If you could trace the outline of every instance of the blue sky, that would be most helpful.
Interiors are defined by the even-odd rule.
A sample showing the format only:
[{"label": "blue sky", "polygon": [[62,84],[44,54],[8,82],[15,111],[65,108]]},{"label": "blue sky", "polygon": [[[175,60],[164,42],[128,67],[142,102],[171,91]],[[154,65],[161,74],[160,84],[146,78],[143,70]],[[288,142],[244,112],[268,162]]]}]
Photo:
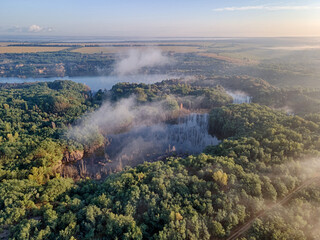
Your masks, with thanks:
[{"label": "blue sky", "polygon": [[320,1],[311,0],[285,1],[237,0],[212,1],[206,0],[164,0],[158,1],[144,0],[12,0],[1,0],[0,7],[0,35],[33,35],[72,36],[122,36],[145,37],[252,37],[275,36],[320,36]]}]

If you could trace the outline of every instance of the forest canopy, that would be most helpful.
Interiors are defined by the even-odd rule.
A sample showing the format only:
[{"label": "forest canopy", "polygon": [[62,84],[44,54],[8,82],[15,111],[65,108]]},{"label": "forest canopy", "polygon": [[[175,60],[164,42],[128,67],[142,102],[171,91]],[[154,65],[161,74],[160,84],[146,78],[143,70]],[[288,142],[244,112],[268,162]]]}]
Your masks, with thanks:
[{"label": "forest canopy", "polygon": [[[45,83],[0,85],[0,237],[15,239],[222,239],[231,236],[249,220],[255,219],[240,239],[317,239],[319,235],[320,188],[316,180],[319,167],[317,161],[320,151],[320,116],[317,112],[293,115],[271,108],[267,103],[235,104],[222,86],[198,86],[170,81],[154,84],[117,84],[109,91],[99,91],[94,94],[83,85],[67,81],[56,81]],[[56,171],[57,166],[65,164],[73,151],[81,151],[85,155],[89,144],[103,144],[103,137],[97,128],[96,143],[66,139],[64,133],[70,126],[78,123],[87,114],[97,109],[106,101],[116,102],[135,94],[138,105],[170,99],[173,112],[181,101],[186,109],[200,108],[210,110],[209,130],[222,140],[217,146],[209,146],[200,155],[174,156],[151,163],[146,162],[135,167],[127,167],[118,173],[110,174],[104,180],[86,179],[76,180],[62,177]],[[301,90],[302,95],[312,96],[312,92]],[[201,99],[197,105],[192,105],[194,99]],[[285,198],[285,203],[271,207]],[[300,192],[295,190],[301,186]]]}]

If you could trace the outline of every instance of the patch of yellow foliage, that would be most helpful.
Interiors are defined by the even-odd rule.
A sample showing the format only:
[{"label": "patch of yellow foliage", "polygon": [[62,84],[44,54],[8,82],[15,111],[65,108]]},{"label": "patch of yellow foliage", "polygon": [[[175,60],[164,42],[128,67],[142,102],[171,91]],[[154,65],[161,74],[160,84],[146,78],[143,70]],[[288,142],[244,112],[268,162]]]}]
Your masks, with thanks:
[{"label": "patch of yellow foliage", "polygon": [[228,181],[228,177],[226,173],[225,173],[221,170],[219,170],[213,173],[213,179],[220,184],[224,186],[226,186]]}]

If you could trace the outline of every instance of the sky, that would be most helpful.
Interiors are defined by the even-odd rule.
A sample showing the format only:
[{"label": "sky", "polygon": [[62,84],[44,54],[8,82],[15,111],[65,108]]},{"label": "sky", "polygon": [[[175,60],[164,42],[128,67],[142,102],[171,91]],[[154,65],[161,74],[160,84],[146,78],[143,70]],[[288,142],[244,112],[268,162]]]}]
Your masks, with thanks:
[{"label": "sky", "polygon": [[275,1],[247,0],[162,0],[158,1],[146,0],[0,0],[0,35],[69,36],[109,36],[132,37],[259,37],[320,36],[320,0]]}]

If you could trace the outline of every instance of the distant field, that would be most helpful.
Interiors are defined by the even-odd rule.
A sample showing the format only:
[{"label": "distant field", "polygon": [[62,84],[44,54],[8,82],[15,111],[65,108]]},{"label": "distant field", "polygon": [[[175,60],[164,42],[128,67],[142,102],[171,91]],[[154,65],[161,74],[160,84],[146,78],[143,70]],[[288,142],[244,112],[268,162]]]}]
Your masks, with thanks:
[{"label": "distant field", "polygon": [[27,47],[21,46],[9,46],[11,47],[5,46],[0,46],[0,54],[3,53],[28,53],[45,52],[54,52],[64,50],[68,48],[66,47],[33,47],[25,46]]},{"label": "distant field", "polygon": [[[40,43],[36,46],[29,46],[34,43],[0,42],[0,53],[23,53],[46,52],[51,52],[58,51],[70,48],[74,46],[80,47],[75,49],[70,49],[71,52],[77,52],[85,54],[89,54],[102,53],[106,54],[111,53],[111,54],[125,52],[131,49],[135,49],[156,48],[160,49],[165,52],[184,53],[193,53],[204,52],[213,47],[214,44],[211,42],[96,42],[98,43],[93,42],[77,43],[78,42],[64,43]],[[22,46],[10,46],[10,45],[16,45],[14,44]]]},{"label": "distant field", "polygon": [[202,52],[204,53],[198,53],[198,55],[208,57],[214,58],[220,60],[221,60],[235,64],[240,65],[247,65],[256,64],[259,62],[248,58],[242,58],[230,57],[219,54],[213,53]]},{"label": "distant field", "polygon": [[[72,52],[77,52],[86,54],[103,53],[118,53],[125,52],[133,48],[136,49],[146,49],[152,47],[153,49],[153,46],[135,46],[129,47],[130,46],[120,47],[113,47],[109,46],[111,47],[84,47],[72,50]],[[178,46],[154,46],[156,48],[160,49],[165,52],[185,53],[196,52],[202,51],[197,47],[190,46],[180,46],[176,45]]]},{"label": "distant field", "polygon": [[64,42],[58,43],[60,42],[54,43],[43,43],[43,45],[78,45],[83,46],[87,45],[108,46],[117,46],[132,45],[132,46],[136,45],[155,46],[165,46],[169,45],[176,46],[209,46],[213,44],[212,42],[182,42],[184,41],[178,42],[158,42],[154,41],[156,42],[78,42],[62,43]]},{"label": "distant field", "polygon": [[11,42],[0,42],[0,47],[9,45],[10,44],[14,44]]}]

